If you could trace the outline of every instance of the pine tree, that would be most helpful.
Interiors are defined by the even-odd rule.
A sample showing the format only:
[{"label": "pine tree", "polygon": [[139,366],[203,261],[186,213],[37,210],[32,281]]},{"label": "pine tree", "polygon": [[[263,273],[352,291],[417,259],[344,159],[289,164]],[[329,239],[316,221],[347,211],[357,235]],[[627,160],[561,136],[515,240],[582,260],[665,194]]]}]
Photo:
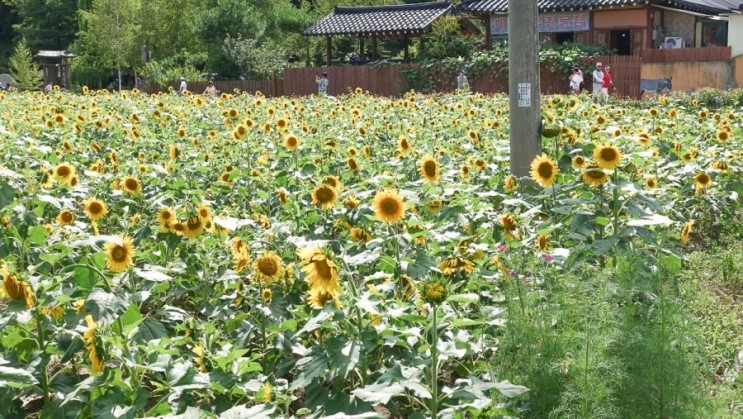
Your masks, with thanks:
[{"label": "pine tree", "polygon": [[17,45],[14,52],[9,61],[10,65],[10,72],[16,82],[17,87],[24,90],[38,89],[42,82],[38,67],[35,62],[30,49],[28,47],[24,37]]}]

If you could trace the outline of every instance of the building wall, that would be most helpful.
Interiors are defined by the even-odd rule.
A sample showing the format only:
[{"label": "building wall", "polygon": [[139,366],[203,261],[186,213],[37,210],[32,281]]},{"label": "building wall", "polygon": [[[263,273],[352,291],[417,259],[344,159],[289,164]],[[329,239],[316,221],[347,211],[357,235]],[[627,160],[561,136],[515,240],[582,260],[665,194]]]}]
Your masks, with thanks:
[{"label": "building wall", "polygon": [[667,37],[683,37],[686,46],[691,47],[695,46],[695,28],[696,18],[691,15],[667,10],[663,10],[663,25]]},{"label": "building wall", "polygon": [[728,28],[728,44],[732,49],[731,53],[732,57],[735,57],[743,55],[743,14],[741,15],[732,15],[729,17]]},{"label": "building wall", "polygon": [[598,29],[614,29],[645,27],[647,22],[647,12],[645,8],[640,9],[620,10],[615,10],[593,11],[593,28]]},{"label": "building wall", "polygon": [[647,63],[642,63],[640,71],[641,79],[658,79],[672,77],[673,91],[690,91],[705,87],[723,89],[738,86],[743,79],[743,69],[736,68],[743,66],[743,57],[739,57],[736,65],[731,61],[689,62]]},{"label": "building wall", "polygon": [[743,87],[743,53],[731,60],[735,79],[738,87]]}]

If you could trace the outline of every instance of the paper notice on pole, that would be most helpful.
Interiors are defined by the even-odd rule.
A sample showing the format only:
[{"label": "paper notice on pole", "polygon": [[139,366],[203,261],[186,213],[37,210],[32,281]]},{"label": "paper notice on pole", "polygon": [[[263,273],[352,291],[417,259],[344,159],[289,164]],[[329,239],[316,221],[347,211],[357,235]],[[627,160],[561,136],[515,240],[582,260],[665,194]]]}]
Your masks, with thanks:
[{"label": "paper notice on pole", "polygon": [[531,107],[531,83],[518,83],[518,107],[527,107],[525,108]]}]

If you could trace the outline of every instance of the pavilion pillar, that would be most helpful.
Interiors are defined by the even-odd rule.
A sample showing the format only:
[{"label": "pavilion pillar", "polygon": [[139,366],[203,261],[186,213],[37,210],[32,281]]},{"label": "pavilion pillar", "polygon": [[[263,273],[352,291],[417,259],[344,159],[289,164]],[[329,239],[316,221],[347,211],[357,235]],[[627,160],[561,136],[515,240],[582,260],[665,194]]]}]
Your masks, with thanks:
[{"label": "pavilion pillar", "polygon": [[406,35],[404,39],[404,62],[406,62],[406,63],[410,62],[410,55],[409,50],[410,38]]},{"label": "pavilion pillar", "polygon": [[485,44],[486,50],[491,50],[492,48],[492,35],[490,23],[490,15],[485,15],[483,19],[483,22],[485,30]]},{"label": "pavilion pillar", "polygon": [[363,36],[359,35],[359,55],[361,62],[361,63],[365,63],[366,61],[364,54],[365,50],[364,40]]},{"label": "pavilion pillar", "polygon": [[332,55],[331,57],[332,49],[332,39],[329,35],[326,38],[326,62],[328,68],[332,65]]},{"label": "pavilion pillar", "polygon": [[372,47],[371,54],[372,60],[376,60],[378,57],[378,40],[376,34],[372,34]]}]

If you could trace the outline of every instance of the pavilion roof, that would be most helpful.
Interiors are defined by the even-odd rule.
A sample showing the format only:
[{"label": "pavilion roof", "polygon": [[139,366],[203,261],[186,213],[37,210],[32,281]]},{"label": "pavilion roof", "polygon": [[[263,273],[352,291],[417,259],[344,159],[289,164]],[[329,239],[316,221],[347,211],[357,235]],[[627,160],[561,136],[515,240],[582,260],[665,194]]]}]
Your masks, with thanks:
[{"label": "pavilion roof", "polygon": [[430,30],[432,23],[441,16],[454,9],[448,1],[437,1],[426,3],[379,6],[347,7],[338,6],[330,13],[304,32],[305,36],[360,35],[380,35],[384,36],[395,35],[417,35]]},{"label": "pavilion roof", "polygon": [[[538,7],[540,12],[550,12],[592,9],[600,9],[617,8],[648,5],[658,5],[693,12],[712,15],[726,14],[740,9],[742,1],[738,0],[538,0]],[[465,0],[456,7],[460,11],[481,14],[507,14],[508,0]]]}]

